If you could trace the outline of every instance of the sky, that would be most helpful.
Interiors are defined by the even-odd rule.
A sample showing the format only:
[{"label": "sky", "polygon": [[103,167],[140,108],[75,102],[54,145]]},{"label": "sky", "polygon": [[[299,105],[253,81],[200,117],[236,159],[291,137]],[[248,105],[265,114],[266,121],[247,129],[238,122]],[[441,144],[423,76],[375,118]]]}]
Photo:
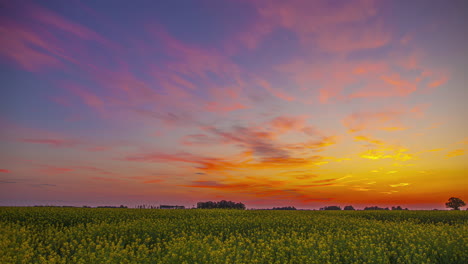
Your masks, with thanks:
[{"label": "sky", "polygon": [[452,196],[468,200],[467,117],[468,35],[466,31],[468,4],[462,0],[440,1],[336,1],[248,1],[244,0],[158,1],[18,1],[0,1],[0,205],[111,205],[166,204],[192,206],[201,201],[231,200],[244,203],[249,208],[280,206],[314,209],[331,205],[362,207],[400,205],[414,209],[444,209],[444,203]]}]

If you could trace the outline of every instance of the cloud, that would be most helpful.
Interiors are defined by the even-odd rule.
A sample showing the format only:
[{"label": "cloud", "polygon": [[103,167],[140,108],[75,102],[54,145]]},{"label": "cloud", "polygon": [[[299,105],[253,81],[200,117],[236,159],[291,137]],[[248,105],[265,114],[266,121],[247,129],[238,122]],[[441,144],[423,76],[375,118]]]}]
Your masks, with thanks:
[{"label": "cloud", "polygon": [[293,144],[289,144],[285,145],[286,150],[287,149],[293,150],[308,151],[313,150],[320,151],[324,149],[324,148],[328,146],[335,145],[337,142],[338,137],[336,136],[327,136],[325,137],[321,137],[320,139],[316,140],[312,140],[301,143]]},{"label": "cloud", "polygon": [[73,172],[74,170],[75,169],[71,168],[58,167],[46,165],[42,165],[40,171],[41,172],[47,174],[60,174],[64,173]]},{"label": "cloud", "polygon": [[314,43],[324,51],[339,51],[348,52],[366,48],[373,48],[382,46],[388,42],[388,36],[380,24],[376,23],[369,23],[372,18],[376,15],[376,9],[373,1],[360,1],[352,3],[343,2],[333,5],[325,1],[297,1],[285,3],[280,1],[276,2],[270,1],[268,2],[256,3],[261,18],[251,29],[257,33],[257,37],[253,39],[252,35],[246,34],[249,38],[250,49],[260,43],[259,39],[267,35],[273,28],[282,27],[292,31],[297,35],[304,46],[310,45]]},{"label": "cloud", "polygon": [[8,184],[17,183],[14,181],[4,180],[0,180],[0,184]]},{"label": "cloud", "polygon": [[220,138],[222,142],[229,144],[236,144],[248,150],[253,152],[254,155],[270,158],[281,157],[289,157],[289,153],[278,145],[274,140],[277,136],[275,133],[267,131],[254,128],[239,126],[234,126],[229,130],[223,130],[218,128],[212,127],[207,127],[204,129]]},{"label": "cloud", "polygon": [[91,177],[90,179],[99,181],[108,182],[116,182],[121,183],[126,181],[120,179],[107,177],[94,176],[96,177]]},{"label": "cloud", "polygon": [[423,105],[421,106],[416,106],[412,108],[402,108],[385,110],[373,111],[366,111],[358,112],[351,114],[344,118],[342,122],[344,126],[348,128],[350,133],[366,130],[388,130],[389,127],[393,131],[395,127],[402,127],[401,120],[404,117],[419,117],[423,116],[424,110],[427,107]]},{"label": "cloud", "polygon": [[102,175],[114,175],[115,173],[96,167],[92,166],[76,166],[72,168],[75,170],[83,170],[88,171]]},{"label": "cloud", "polygon": [[181,141],[182,145],[192,146],[196,146],[213,145],[222,143],[219,138],[214,137],[203,134],[192,134],[190,135],[184,136]]},{"label": "cloud", "polygon": [[273,88],[271,84],[266,80],[262,79],[257,79],[257,84],[264,89],[274,96],[285,101],[286,101],[290,102],[295,100],[296,99],[292,96],[284,92],[277,88]]},{"label": "cloud", "polygon": [[305,122],[306,117],[304,116],[280,116],[273,119],[270,124],[272,128],[273,128],[279,133],[284,133],[290,131],[300,131],[305,129],[308,132],[314,132],[312,127],[306,127]]},{"label": "cloud", "polygon": [[35,187],[39,187],[37,188],[44,187],[55,187],[58,185],[54,184],[43,183],[41,184],[30,184],[30,186]]},{"label": "cloud", "polygon": [[397,187],[402,187],[410,185],[410,183],[400,183],[396,184],[390,185],[389,186],[394,188]]},{"label": "cloud", "polygon": [[89,151],[92,152],[98,152],[111,150],[113,148],[110,146],[96,146],[92,147],[86,149]]},{"label": "cloud", "polygon": [[358,142],[362,142],[362,141],[377,145],[384,145],[385,143],[383,141],[375,139],[369,138],[371,137],[363,136],[356,136],[355,135],[354,140]]},{"label": "cloud", "polygon": [[[76,63],[76,54],[66,52],[78,48],[82,48],[83,41],[94,41],[103,44],[109,45],[109,43],[95,32],[85,27],[69,21],[61,16],[31,2],[25,3],[12,2],[3,6],[5,9],[5,14],[16,14],[16,16],[8,15],[2,18],[2,22],[0,28],[2,39],[2,46],[0,49],[0,53],[26,70],[35,72],[52,68],[65,67],[64,61]],[[23,12],[18,12],[14,9],[19,9]]]},{"label": "cloud", "polygon": [[367,151],[360,154],[361,159],[362,158],[374,160],[385,159],[391,159],[401,161],[406,161],[415,159],[415,155],[407,153],[408,150],[404,148],[400,148],[393,146],[390,147],[383,147],[385,148],[367,150]]},{"label": "cloud", "polygon": [[160,183],[165,181],[161,179],[153,179],[151,180],[145,180],[143,183],[147,184],[152,183]]},{"label": "cloud", "polygon": [[201,170],[205,173],[213,172],[234,171],[262,170],[275,169],[296,169],[301,166],[308,167],[308,168],[316,166],[324,161],[321,156],[284,157],[262,157],[259,159],[255,159],[252,152],[246,151],[237,155],[222,157],[207,157],[195,155],[185,152],[181,152],[176,154],[160,153],[145,153],[125,156],[122,160],[133,162],[172,163],[182,163],[191,164],[197,169]]},{"label": "cloud", "polygon": [[375,49],[388,45],[391,39],[391,35],[387,29],[380,23],[377,23],[373,25],[364,25],[352,27],[342,26],[318,33],[318,37],[316,40],[318,46],[321,50],[332,53],[341,52],[347,53],[367,49]]},{"label": "cloud", "polygon": [[43,144],[55,147],[73,147],[79,144],[81,142],[77,140],[61,139],[56,139],[36,138],[22,138],[18,140],[26,143]]},{"label": "cloud", "polygon": [[[262,197],[274,199],[282,199],[293,200],[297,202],[306,204],[307,203],[318,201],[325,201],[333,199],[331,198],[324,198],[309,194],[306,190],[293,187],[289,187],[285,186],[286,182],[277,180],[272,180],[260,178],[254,178],[252,177],[247,179],[243,179],[233,182],[223,182],[211,180],[199,181],[193,181],[187,185],[182,185],[183,187],[194,188],[213,189],[211,190],[233,193],[243,193],[244,199],[248,199],[252,197]],[[326,186],[329,184],[325,184],[321,186]]]},{"label": "cloud", "polygon": [[354,141],[359,142],[364,142],[368,144],[362,145],[368,149],[360,154],[361,159],[362,158],[374,160],[385,159],[391,159],[395,160],[404,161],[416,159],[415,155],[408,153],[409,150],[402,146],[390,144],[383,141],[366,136],[360,135],[354,137]]},{"label": "cloud", "polygon": [[5,169],[0,169],[0,173],[9,173],[12,171]]},{"label": "cloud", "polygon": [[210,112],[229,112],[248,108],[248,107],[238,102],[233,103],[229,104],[224,104],[217,102],[210,102],[205,105],[205,110],[209,111]]},{"label": "cloud", "polygon": [[460,156],[465,154],[465,150],[461,149],[455,149],[457,150],[450,151],[450,152],[446,154],[446,157],[450,158],[453,157]]}]

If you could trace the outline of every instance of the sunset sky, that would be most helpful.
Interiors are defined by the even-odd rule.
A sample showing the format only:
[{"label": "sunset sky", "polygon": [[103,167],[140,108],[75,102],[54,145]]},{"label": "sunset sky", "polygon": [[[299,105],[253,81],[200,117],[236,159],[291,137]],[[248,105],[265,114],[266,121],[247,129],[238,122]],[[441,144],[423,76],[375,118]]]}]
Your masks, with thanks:
[{"label": "sunset sky", "polygon": [[468,201],[468,102],[468,66],[467,1],[405,1],[249,1],[243,0],[157,1],[0,1],[0,205],[108,205],[167,204],[191,206],[200,201],[225,199],[245,203],[248,208],[280,206],[315,209],[328,205],[381,206],[401,205],[413,209],[443,208],[448,198],[454,196]]}]

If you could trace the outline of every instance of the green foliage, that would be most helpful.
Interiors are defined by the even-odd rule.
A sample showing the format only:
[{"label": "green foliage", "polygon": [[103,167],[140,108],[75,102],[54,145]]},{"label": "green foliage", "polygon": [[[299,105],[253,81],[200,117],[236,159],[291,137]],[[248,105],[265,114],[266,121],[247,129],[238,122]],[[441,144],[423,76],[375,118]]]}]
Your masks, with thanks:
[{"label": "green foliage", "polygon": [[158,210],[75,208],[12,208],[2,207],[0,211],[0,263],[215,263],[465,263],[468,258],[468,211],[324,211],[220,210]]}]

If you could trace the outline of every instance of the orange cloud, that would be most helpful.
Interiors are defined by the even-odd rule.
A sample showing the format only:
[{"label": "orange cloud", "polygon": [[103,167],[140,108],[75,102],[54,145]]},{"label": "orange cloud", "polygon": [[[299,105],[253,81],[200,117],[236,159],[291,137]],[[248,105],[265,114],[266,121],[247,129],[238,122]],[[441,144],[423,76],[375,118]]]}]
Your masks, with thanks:
[{"label": "orange cloud", "polygon": [[221,157],[216,158],[199,156],[187,153],[170,154],[160,153],[148,153],[125,156],[123,160],[137,162],[144,162],[165,163],[169,162],[193,164],[195,168],[206,172],[239,171],[278,169],[296,169],[301,166],[310,168],[316,166],[322,162],[323,162],[323,157],[319,156],[290,157],[288,156],[263,156],[260,158],[254,158],[252,151],[246,151],[235,156]]},{"label": "orange cloud", "polygon": [[318,140],[307,141],[307,142],[295,144],[289,144],[285,146],[286,149],[297,150],[310,150],[312,149],[321,150],[326,147],[329,146],[333,145],[337,143],[337,137],[335,136],[325,136],[327,137],[322,137]]},{"label": "orange cloud", "polygon": [[465,150],[461,149],[456,149],[458,150],[454,150],[446,154],[446,157],[450,157],[448,158],[453,157],[460,156],[465,154]]},{"label": "orange cloud", "polygon": [[374,139],[364,136],[356,136],[354,137],[355,141],[360,142],[362,141],[367,142],[378,145],[384,145],[384,142],[380,140]]},{"label": "orange cloud", "polygon": [[436,88],[444,84],[448,81],[448,77],[447,76],[443,76],[438,79],[433,81],[428,84],[428,88]]},{"label": "orange cloud", "polygon": [[[288,116],[280,116],[273,119],[270,124],[278,133],[282,133],[287,132],[293,130],[297,131],[301,130],[305,128],[305,117],[301,116],[300,117]],[[310,129],[312,128],[308,128],[306,129]]]},{"label": "orange cloud", "polygon": [[[328,197],[324,198],[309,194],[306,190],[295,187],[289,187],[285,186],[286,182],[261,178],[249,178],[245,179],[240,179],[234,182],[223,182],[210,180],[202,181],[194,181],[187,185],[182,185],[183,187],[196,188],[211,189],[215,191],[220,191],[224,192],[237,193],[242,192],[244,199],[248,199],[252,197],[263,197],[277,199],[282,199],[293,200],[297,202],[304,203],[315,201],[325,201],[333,199]],[[332,184],[323,184],[322,186],[327,186]]]},{"label": "orange cloud", "polygon": [[360,157],[367,159],[377,160],[380,159],[391,159],[395,160],[404,161],[415,159],[415,156],[411,154],[407,153],[407,150],[403,148],[387,147],[385,148],[375,149],[367,150],[367,151],[360,154]]},{"label": "orange cloud", "polygon": [[415,157],[413,154],[409,154],[407,149],[403,147],[389,144],[381,140],[375,139],[365,136],[355,136],[354,138],[356,142],[365,142],[370,143],[365,145],[365,146],[370,149],[360,154],[360,157],[368,159],[376,160],[381,159],[391,159],[395,160],[404,161],[415,159]]},{"label": "orange cloud", "polygon": [[410,183],[397,183],[399,184],[388,185],[391,187],[402,187],[410,185]]},{"label": "orange cloud", "polygon": [[153,179],[151,180],[147,180],[142,183],[144,183],[148,184],[149,183],[160,183],[165,181],[161,179]]}]

